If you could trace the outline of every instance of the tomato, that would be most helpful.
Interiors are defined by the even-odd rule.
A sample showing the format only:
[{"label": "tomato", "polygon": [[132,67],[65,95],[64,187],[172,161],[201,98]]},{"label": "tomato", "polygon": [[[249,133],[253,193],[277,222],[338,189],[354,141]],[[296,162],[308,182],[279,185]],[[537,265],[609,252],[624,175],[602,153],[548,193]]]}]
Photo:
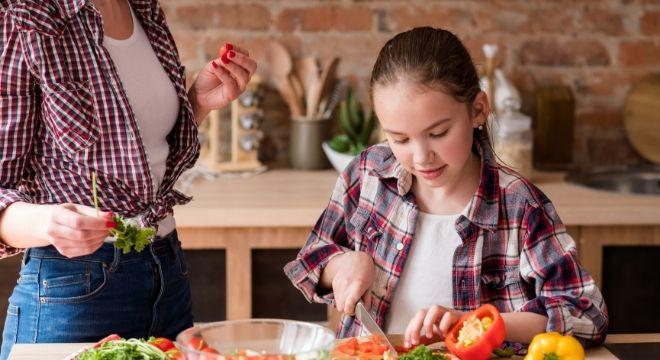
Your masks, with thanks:
[{"label": "tomato", "polygon": [[154,339],[150,341],[148,341],[149,344],[154,346],[158,348],[164,352],[166,352],[171,349],[175,348],[175,346],[173,342],[166,338],[160,337]]},{"label": "tomato", "polygon": [[206,344],[202,338],[198,337],[192,337],[188,342],[187,347],[194,350],[201,351],[206,345]]},{"label": "tomato", "polygon": [[200,351],[209,353],[218,354],[219,354],[219,352],[213,348],[210,347],[205,345]]}]

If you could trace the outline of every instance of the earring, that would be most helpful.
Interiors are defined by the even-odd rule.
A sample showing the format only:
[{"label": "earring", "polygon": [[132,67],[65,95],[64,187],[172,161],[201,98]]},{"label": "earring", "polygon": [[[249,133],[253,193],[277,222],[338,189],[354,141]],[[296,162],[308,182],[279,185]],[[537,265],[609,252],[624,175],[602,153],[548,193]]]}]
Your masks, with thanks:
[{"label": "earring", "polygon": [[478,130],[481,130],[479,131],[483,130],[483,124],[481,124],[478,126]]}]

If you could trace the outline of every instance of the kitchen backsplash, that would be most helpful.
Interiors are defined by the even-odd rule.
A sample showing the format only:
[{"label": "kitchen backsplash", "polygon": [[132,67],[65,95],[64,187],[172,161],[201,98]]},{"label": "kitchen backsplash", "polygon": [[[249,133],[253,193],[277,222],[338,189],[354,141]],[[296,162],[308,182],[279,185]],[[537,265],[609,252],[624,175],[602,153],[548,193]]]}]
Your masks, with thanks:
[{"label": "kitchen backsplash", "polygon": [[[245,47],[258,60],[263,60],[266,44],[273,39],[281,40],[294,56],[315,55],[324,61],[336,55],[342,57],[338,75],[349,77],[356,86],[360,97],[366,101],[368,80],[373,62],[384,42],[398,32],[415,26],[426,25],[446,28],[457,34],[466,44],[479,67],[485,60],[481,48],[484,43],[499,44],[502,67],[523,95],[524,109],[528,108],[534,89],[539,85],[562,84],[570,86],[576,97],[575,160],[578,165],[637,163],[641,160],[628,143],[622,126],[623,106],[631,85],[646,74],[660,71],[660,0],[589,0],[431,1],[342,0],[338,1],[298,0],[276,1],[194,0],[161,0],[184,63],[191,74],[217,54],[218,49],[227,41]],[[264,160],[271,166],[285,166],[288,162],[288,110],[275,91],[268,91],[264,129],[267,135],[262,150]]]}]

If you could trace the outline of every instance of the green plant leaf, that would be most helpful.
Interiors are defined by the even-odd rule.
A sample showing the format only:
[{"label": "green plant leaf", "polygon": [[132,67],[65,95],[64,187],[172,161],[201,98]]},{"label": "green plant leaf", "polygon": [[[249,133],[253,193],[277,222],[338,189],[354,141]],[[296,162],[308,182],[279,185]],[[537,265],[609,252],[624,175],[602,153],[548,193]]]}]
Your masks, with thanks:
[{"label": "green plant leaf", "polygon": [[353,141],[357,137],[357,133],[355,132],[349,119],[349,115],[347,103],[346,101],[341,101],[339,108],[339,124],[342,131]]},{"label": "green plant leaf", "polygon": [[352,129],[355,134],[359,134],[363,126],[364,119],[361,110],[361,105],[358,104],[354,93],[352,89],[349,89],[347,99],[348,110],[350,122],[352,125]]},{"label": "green plant leaf", "polygon": [[341,153],[345,153],[349,151],[350,145],[350,140],[346,134],[341,134],[336,136],[330,141],[328,145],[334,150]]},{"label": "green plant leaf", "polygon": [[364,126],[358,137],[358,141],[362,143],[363,144],[369,144],[374,127],[375,129],[376,118],[375,113],[372,111],[369,116],[365,122]]}]

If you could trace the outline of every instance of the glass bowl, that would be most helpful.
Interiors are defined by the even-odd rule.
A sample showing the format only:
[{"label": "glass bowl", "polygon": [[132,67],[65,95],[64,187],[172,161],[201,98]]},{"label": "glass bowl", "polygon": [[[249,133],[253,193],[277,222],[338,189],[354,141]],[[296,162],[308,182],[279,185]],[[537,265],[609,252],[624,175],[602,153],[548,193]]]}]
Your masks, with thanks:
[{"label": "glass bowl", "polygon": [[299,321],[272,319],[251,319],[216,322],[195,326],[180,333],[176,339],[176,343],[182,354],[184,359],[191,360],[203,359],[208,360],[221,359],[225,360],[238,359],[238,355],[251,356],[262,355],[251,359],[276,360],[327,360],[334,345],[335,337],[334,332],[324,326]]}]

